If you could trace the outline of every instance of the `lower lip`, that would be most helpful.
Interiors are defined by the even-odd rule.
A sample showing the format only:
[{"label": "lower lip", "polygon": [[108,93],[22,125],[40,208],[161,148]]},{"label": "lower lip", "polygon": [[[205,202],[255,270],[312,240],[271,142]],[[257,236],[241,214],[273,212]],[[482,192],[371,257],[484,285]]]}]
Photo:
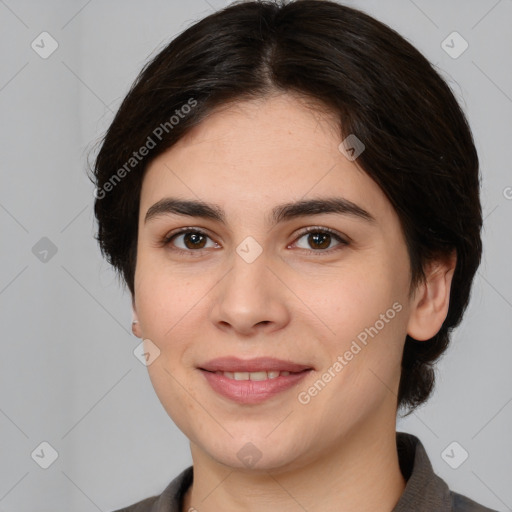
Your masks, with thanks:
[{"label": "lower lip", "polygon": [[262,381],[242,380],[240,381],[228,378],[223,375],[218,374],[204,370],[201,371],[210,385],[217,393],[235,402],[243,404],[257,404],[269,399],[274,396],[295,386],[309,374],[311,370],[307,370],[285,376],[279,376],[273,379],[267,379]]}]

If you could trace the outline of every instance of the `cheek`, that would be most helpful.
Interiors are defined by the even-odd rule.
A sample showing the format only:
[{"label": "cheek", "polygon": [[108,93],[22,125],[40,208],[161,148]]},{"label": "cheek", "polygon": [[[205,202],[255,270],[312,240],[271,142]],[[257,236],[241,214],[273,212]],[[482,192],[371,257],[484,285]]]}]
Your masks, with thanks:
[{"label": "cheek", "polygon": [[182,324],[187,322],[187,315],[199,301],[201,291],[191,284],[190,280],[175,271],[171,273],[166,267],[166,263],[159,258],[146,253],[143,248],[138,259],[135,275],[136,305],[138,318],[145,337],[162,342],[168,338],[176,338]]},{"label": "cheek", "polygon": [[204,295],[204,291],[196,290],[191,294],[188,279],[165,276],[160,269],[151,271],[148,267],[141,267],[137,277],[138,283],[136,300],[138,316],[144,338],[148,339],[158,347],[159,355],[147,368],[152,385],[164,409],[180,429],[189,432],[191,428],[190,418],[202,417],[201,398],[190,378],[190,369],[187,363],[190,356],[186,356],[190,348],[191,325],[197,324],[197,315],[202,315],[200,298]]},{"label": "cheek", "polygon": [[401,295],[389,269],[382,267],[365,264],[359,267],[355,266],[328,277],[328,279],[318,280],[316,288],[309,286],[303,287],[301,294],[306,298],[307,302],[323,321],[331,337],[343,340],[351,339],[355,337],[366,328],[375,324],[383,314],[392,307],[394,302],[400,301]]},{"label": "cheek", "polygon": [[402,350],[406,332],[407,316],[405,298],[406,282],[392,270],[391,264],[383,259],[373,265],[367,261],[360,266],[354,265],[346,272],[340,272],[337,278],[324,282],[323,293],[309,294],[309,299],[314,306],[314,310],[323,321],[325,337],[321,342],[326,352],[326,369],[341,358],[343,367],[337,374],[342,378],[335,379],[342,388],[342,383],[366,396],[385,382],[391,387],[399,374]]},{"label": "cheek", "polygon": [[208,418],[204,418],[205,412],[202,406],[204,400],[201,395],[187,376],[180,372],[180,368],[171,354],[163,352],[152,364],[147,367],[150,380],[157,396],[164,409],[180,430],[187,433],[187,437],[195,442],[198,434],[200,438],[208,434],[201,431],[208,426]]}]

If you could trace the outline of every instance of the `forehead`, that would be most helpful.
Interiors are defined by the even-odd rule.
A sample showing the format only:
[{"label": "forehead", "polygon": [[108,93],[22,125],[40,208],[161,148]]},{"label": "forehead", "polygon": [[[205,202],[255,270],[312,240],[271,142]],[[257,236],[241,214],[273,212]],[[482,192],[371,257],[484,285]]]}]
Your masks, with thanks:
[{"label": "forehead", "polygon": [[[216,107],[200,124],[193,128],[175,144],[176,150],[185,145],[190,151],[197,145],[210,145],[218,156],[228,153],[230,157],[238,157],[244,160],[261,153],[274,159],[288,149],[296,152],[299,146],[305,151],[328,151],[334,141],[340,142],[339,124],[334,114],[317,101],[292,93],[282,93],[249,100],[235,101]],[[286,158],[293,158],[289,151]]]},{"label": "forehead", "polygon": [[263,206],[324,196],[341,196],[374,212],[374,216],[383,215],[391,206],[378,186],[355,162],[349,160],[337,149],[343,138],[334,116],[295,96],[286,94],[262,99],[239,102],[222,106],[211,113],[173,146],[153,160],[147,168],[141,195],[141,216],[154,203],[167,195],[211,202],[225,206],[227,212],[230,206],[240,211],[256,210],[263,213]]}]

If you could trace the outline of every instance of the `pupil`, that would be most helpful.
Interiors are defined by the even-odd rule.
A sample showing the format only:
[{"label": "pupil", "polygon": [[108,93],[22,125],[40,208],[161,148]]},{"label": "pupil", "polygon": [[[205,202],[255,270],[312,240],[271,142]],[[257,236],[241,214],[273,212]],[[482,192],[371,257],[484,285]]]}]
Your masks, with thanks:
[{"label": "pupil", "polygon": [[188,248],[191,248],[188,244],[187,242],[191,241],[192,243],[192,248],[195,248],[199,247],[198,241],[200,237],[202,239],[202,235],[198,233],[189,233],[185,235],[184,239],[186,244]]},{"label": "pupil", "polygon": [[[310,239],[313,239],[314,243],[314,244],[322,246],[319,248],[327,248],[329,245],[329,239],[330,235],[329,234],[315,233],[314,234],[310,234]],[[322,243],[323,242],[318,242],[318,238],[323,238],[324,242]],[[326,239],[328,243],[325,243]]]}]

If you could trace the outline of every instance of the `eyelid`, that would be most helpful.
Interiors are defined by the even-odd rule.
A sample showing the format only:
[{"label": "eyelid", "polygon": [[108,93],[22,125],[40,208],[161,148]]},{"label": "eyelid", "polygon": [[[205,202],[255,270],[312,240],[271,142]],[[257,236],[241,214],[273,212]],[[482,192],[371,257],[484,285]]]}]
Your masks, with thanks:
[{"label": "eyelid", "polygon": [[213,238],[210,235],[208,230],[200,227],[187,226],[185,227],[179,228],[168,233],[162,238],[162,243],[169,243],[172,238],[179,235],[192,232],[195,233],[208,236],[209,238]]},{"label": "eyelid", "polygon": [[[211,240],[215,243],[218,244],[209,233],[208,229],[196,227],[189,226],[191,227],[183,227],[172,231],[168,233],[159,241],[158,246],[163,248],[171,245],[172,240],[176,237],[185,234],[189,233],[193,233],[205,236]],[[173,246],[171,250],[180,253],[185,253],[189,255],[192,253],[200,253],[205,249],[190,250],[186,250]]]},{"label": "eyelid", "polygon": [[[308,253],[323,254],[329,254],[341,246],[345,246],[351,243],[350,237],[344,235],[333,229],[322,226],[309,226],[301,230],[296,234],[293,243],[286,245],[288,247],[304,236],[312,232],[315,233],[319,232],[329,234],[332,236],[339,242],[338,245],[332,248],[323,250],[305,249],[299,248],[299,250],[307,251]],[[165,235],[160,242],[158,246],[165,247],[171,244],[173,238],[188,233],[193,233],[205,236],[217,244],[209,234],[205,228],[191,227],[185,227],[172,231]],[[174,246],[171,250],[187,254],[198,253],[205,249],[189,250],[185,250]]]},{"label": "eyelid", "polygon": [[[303,229],[296,234],[296,238],[300,238],[306,234],[313,232],[318,232],[327,233],[333,236],[338,239],[338,241],[342,242],[346,244],[350,243],[351,239],[347,236],[331,228],[320,226],[310,226]],[[317,252],[321,252],[321,251],[314,251]],[[323,253],[327,251],[322,251]]]}]

